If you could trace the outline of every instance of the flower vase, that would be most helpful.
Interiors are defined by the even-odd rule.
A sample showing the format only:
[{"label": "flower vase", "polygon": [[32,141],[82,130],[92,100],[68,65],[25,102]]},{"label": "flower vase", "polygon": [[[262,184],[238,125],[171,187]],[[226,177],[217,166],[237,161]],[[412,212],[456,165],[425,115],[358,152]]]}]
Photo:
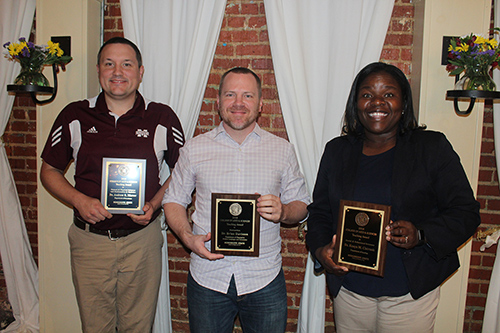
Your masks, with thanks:
[{"label": "flower vase", "polygon": [[455,85],[455,90],[473,90],[492,91],[496,91],[496,85],[492,78],[490,74],[491,70],[491,65],[475,65],[473,66],[466,66],[464,75],[461,78]]},{"label": "flower vase", "polygon": [[19,74],[15,79],[14,84],[19,85],[33,85],[47,87],[50,85],[48,79],[42,74],[43,66],[37,66],[31,63],[25,64],[21,63],[21,70]]}]

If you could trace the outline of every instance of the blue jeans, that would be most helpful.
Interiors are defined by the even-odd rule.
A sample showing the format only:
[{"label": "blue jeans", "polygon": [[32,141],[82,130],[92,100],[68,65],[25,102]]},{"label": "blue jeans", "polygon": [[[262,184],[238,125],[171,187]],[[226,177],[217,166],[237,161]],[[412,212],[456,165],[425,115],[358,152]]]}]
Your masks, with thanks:
[{"label": "blue jeans", "polygon": [[277,277],[269,284],[261,290],[245,295],[237,296],[234,275],[231,279],[227,295],[201,286],[192,278],[191,274],[188,275],[187,290],[190,329],[192,333],[232,333],[235,319],[238,313],[243,332],[248,333],[252,332],[259,333],[285,333],[287,318],[287,300],[286,285],[283,270],[281,270]]}]

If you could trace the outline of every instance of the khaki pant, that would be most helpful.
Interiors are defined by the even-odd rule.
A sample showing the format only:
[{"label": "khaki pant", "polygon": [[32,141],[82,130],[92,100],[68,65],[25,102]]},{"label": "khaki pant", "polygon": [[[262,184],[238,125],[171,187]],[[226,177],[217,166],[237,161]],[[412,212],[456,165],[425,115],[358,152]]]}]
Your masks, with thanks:
[{"label": "khaki pant", "polygon": [[162,268],[161,249],[163,242],[160,223],[160,216],[144,229],[114,241],[105,236],[84,231],[73,224],[70,228],[68,234],[71,252],[71,261],[73,280],[80,312],[83,332],[114,332],[150,332],[154,321]]},{"label": "khaki pant", "polygon": [[435,320],[436,311],[439,301],[440,292],[439,287],[416,300],[413,299],[410,294],[399,297],[380,297],[376,298],[361,296],[342,287],[338,295],[334,300],[334,311],[336,331],[339,333],[348,332],[375,332],[379,333],[388,332],[422,333],[429,332],[433,332]]}]

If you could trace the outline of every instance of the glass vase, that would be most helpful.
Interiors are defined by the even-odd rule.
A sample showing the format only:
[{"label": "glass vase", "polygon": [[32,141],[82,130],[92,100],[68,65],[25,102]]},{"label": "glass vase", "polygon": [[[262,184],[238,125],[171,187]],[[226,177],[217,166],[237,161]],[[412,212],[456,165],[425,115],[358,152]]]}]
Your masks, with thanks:
[{"label": "glass vase", "polygon": [[455,90],[475,90],[492,91],[496,91],[496,85],[492,78],[490,74],[491,70],[491,65],[486,65],[478,64],[473,66],[467,66],[465,69],[465,73],[455,85]]},{"label": "glass vase", "polygon": [[13,84],[20,85],[33,85],[46,87],[50,86],[48,79],[42,74],[43,66],[37,66],[30,63],[25,64],[21,63],[21,70],[19,74],[16,78]]}]

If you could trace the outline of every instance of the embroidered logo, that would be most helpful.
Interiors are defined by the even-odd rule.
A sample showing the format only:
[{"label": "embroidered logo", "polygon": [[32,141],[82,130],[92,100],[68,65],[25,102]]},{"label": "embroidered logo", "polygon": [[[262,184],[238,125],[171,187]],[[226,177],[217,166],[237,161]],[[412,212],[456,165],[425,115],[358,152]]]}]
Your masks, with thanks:
[{"label": "embroidered logo", "polygon": [[147,138],[149,135],[149,133],[147,129],[143,130],[141,129],[137,129],[135,135],[136,133],[136,136],[140,138],[141,137]]},{"label": "embroidered logo", "polygon": [[97,134],[98,132],[96,128],[95,127],[94,125],[93,127],[88,130],[87,133],[93,134]]}]

